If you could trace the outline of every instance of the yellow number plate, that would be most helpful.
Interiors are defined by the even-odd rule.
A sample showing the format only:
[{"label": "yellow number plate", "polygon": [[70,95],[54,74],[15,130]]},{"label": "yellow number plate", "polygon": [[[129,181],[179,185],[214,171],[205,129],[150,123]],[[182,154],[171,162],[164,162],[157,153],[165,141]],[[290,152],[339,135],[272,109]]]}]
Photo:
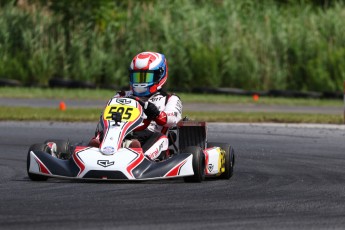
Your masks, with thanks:
[{"label": "yellow number plate", "polygon": [[111,105],[106,107],[104,111],[103,118],[106,120],[112,120],[112,113],[119,112],[117,113],[122,113],[122,120],[127,121],[133,121],[137,119],[140,115],[140,112],[138,108],[131,106],[121,105],[117,104],[119,105]]}]

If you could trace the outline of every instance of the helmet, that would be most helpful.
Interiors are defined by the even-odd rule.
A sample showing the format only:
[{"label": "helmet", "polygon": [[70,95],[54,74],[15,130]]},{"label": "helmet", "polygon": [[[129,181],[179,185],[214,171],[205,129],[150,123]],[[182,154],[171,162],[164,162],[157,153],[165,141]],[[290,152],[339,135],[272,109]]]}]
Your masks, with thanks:
[{"label": "helmet", "polygon": [[130,86],[134,96],[148,96],[155,93],[162,88],[166,81],[168,77],[168,71],[167,62],[164,55],[159,53],[153,52],[142,52],[135,56],[132,61],[129,68]]}]

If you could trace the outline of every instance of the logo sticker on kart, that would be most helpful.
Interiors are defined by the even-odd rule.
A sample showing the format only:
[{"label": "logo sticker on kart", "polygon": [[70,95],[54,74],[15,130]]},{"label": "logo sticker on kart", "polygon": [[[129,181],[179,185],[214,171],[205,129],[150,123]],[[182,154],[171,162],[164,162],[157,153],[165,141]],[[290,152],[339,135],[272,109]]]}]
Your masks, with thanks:
[{"label": "logo sticker on kart", "polygon": [[122,104],[130,104],[131,102],[132,101],[124,98],[118,98],[120,99],[116,99],[116,102]]},{"label": "logo sticker on kart", "polygon": [[114,161],[110,162],[109,160],[99,160],[98,159],[97,164],[103,167],[108,167],[114,165],[115,162]]},{"label": "logo sticker on kart", "polygon": [[103,148],[102,147],[102,152],[105,154],[111,154],[115,152],[115,148],[111,146],[107,146]]},{"label": "logo sticker on kart", "polygon": [[212,172],[214,167],[213,164],[209,164],[208,167],[208,171],[211,172]]}]

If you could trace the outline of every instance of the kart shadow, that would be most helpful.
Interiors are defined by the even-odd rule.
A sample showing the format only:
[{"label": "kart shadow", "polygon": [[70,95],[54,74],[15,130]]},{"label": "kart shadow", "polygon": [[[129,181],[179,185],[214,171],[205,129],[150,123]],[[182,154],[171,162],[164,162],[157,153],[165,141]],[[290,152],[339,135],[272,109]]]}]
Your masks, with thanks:
[{"label": "kart shadow", "polygon": [[26,182],[39,183],[58,184],[62,183],[91,184],[184,184],[187,182],[184,182],[183,178],[162,179],[156,180],[108,180],[106,179],[102,180],[98,180],[86,179],[88,180],[82,179],[69,179],[49,178],[48,180],[44,181],[31,181],[29,177],[25,177],[22,179],[13,180],[16,181]]},{"label": "kart shadow", "polygon": [[[101,180],[97,180],[87,179],[89,180],[81,179],[69,179],[49,178],[48,180],[44,181],[31,181],[29,177],[25,177],[22,179],[13,180],[16,181],[27,182],[38,183],[59,184],[65,183],[88,184],[186,184],[186,182],[181,178],[162,179],[152,180],[106,180],[108,179]],[[220,179],[214,178],[205,178],[205,181],[210,182],[214,181],[218,181]],[[199,183],[187,183],[190,184],[201,184]]]}]

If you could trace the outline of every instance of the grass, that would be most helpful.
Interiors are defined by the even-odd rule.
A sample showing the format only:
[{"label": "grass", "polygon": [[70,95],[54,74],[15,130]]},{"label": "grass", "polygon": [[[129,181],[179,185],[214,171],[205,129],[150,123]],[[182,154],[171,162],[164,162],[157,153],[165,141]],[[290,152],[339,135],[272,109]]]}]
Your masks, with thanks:
[{"label": "grass", "polygon": [[[259,122],[294,123],[312,123],[335,124],[343,124],[343,119],[342,115],[313,114],[275,113],[254,113],[232,112],[201,112],[185,111],[183,116],[186,116],[193,120],[212,122],[251,122],[249,123]],[[71,108],[65,111],[61,111],[54,108],[42,108],[20,107],[0,107],[0,121],[16,120],[21,121],[58,121],[81,122],[93,122],[97,123],[100,113],[100,109],[77,109]]]},{"label": "grass", "polygon": [[81,122],[92,121],[97,122],[100,114],[100,110],[95,108],[91,109],[69,109],[65,111],[60,111],[59,109],[51,108],[43,108],[21,107],[0,107],[0,120],[5,121],[9,120],[28,121],[43,121],[41,120],[50,121],[68,121],[75,122],[79,121]]},{"label": "grass", "polygon": [[344,120],[343,115],[314,114],[308,114],[286,113],[274,113],[254,112],[250,113],[240,112],[228,112],[230,113],[222,112],[188,112],[188,111],[183,114],[186,115],[191,119],[196,120],[212,122],[233,122],[256,123],[260,122],[277,123],[310,123],[333,124],[343,124]]},{"label": "grass", "polygon": [[[336,100],[336,99],[331,100],[327,99],[312,99],[290,98],[259,97],[261,98],[257,101],[253,101],[253,97],[249,96],[219,95],[203,94],[178,93],[184,103],[195,103],[238,104],[252,104],[275,105],[298,106],[342,106],[344,102],[340,99]],[[9,87],[0,87],[0,98],[39,98],[58,99],[95,100],[102,100],[106,101],[116,93],[116,90],[96,89],[60,89],[38,88],[31,88],[21,87],[17,88]]]},{"label": "grass", "polygon": [[0,87],[0,98],[37,98],[60,99],[102,99],[106,100],[114,95],[116,91],[115,90],[97,89],[98,90],[90,89],[74,89],[52,88],[45,88],[15,87],[17,88],[11,87]]},{"label": "grass", "polygon": [[[343,115],[319,114],[272,113],[256,112],[247,113],[243,112],[206,112],[184,111],[183,115],[188,117],[193,120],[213,122],[265,122],[288,123],[310,123],[339,124],[343,124]],[[56,108],[9,107],[0,107],[0,120],[39,121],[43,120],[50,121],[63,121],[80,122],[84,121],[97,122],[99,118],[100,109],[94,108],[70,108],[65,111],[61,111]],[[224,103],[229,104],[242,104],[246,105],[255,104],[297,106],[343,106],[343,100],[302,99],[261,97],[258,101],[253,101],[252,97],[247,96],[217,95],[178,93],[184,103],[219,103],[220,105]],[[87,89],[59,89],[37,88],[24,88],[2,87],[0,90],[0,98],[38,98],[61,99],[92,100],[108,100],[117,90],[111,90],[99,89],[95,90]]]}]

